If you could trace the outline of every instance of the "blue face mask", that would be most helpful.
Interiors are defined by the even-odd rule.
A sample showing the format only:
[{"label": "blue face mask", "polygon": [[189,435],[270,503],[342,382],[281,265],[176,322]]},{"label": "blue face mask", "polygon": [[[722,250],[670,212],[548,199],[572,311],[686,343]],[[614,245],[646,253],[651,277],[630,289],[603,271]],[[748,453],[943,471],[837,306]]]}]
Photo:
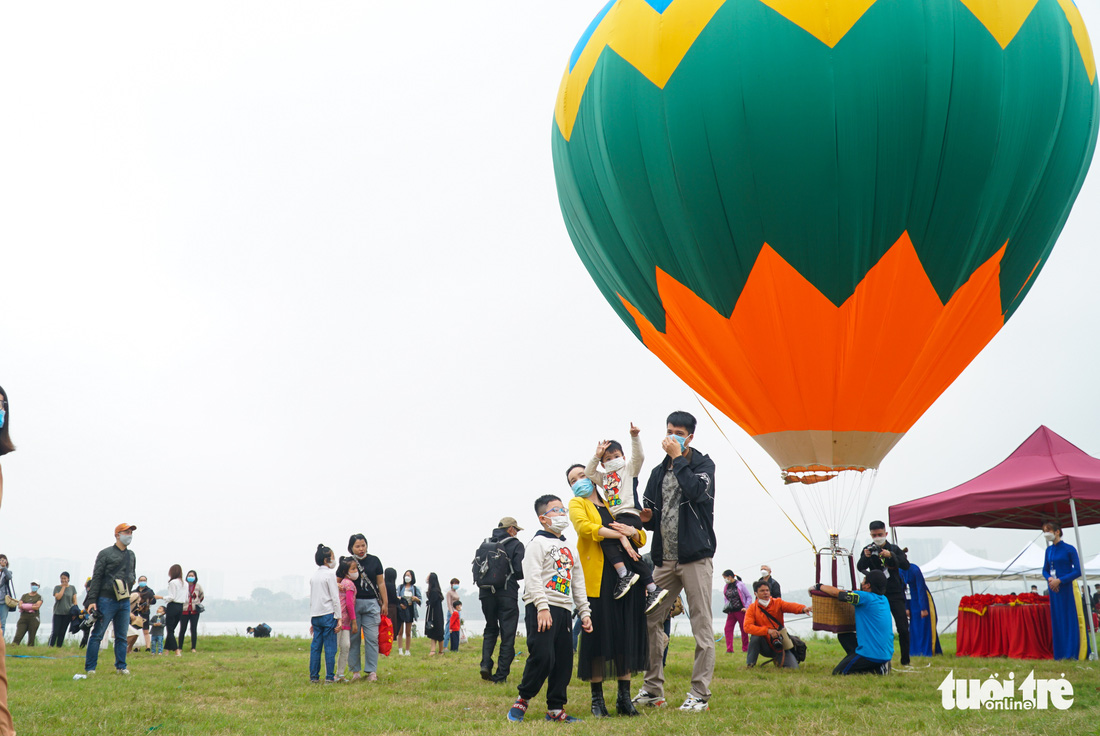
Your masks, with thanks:
[{"label": "blue face mask", "polygon": [[195,577],[193,576],[188,576],[185,580],[189,583],[194,583],[195,581]]},{"label": "blue face mask", "polygon": [[452,588],[452,590],[456,591],[459,589],[459,585],[457,584],[455,584],[451,586]]},{"label": "blue face mask", "polygon": [[679,443],[680,446],[682,451],[686,450],[685,445],[687,438],[676,435],[667,435]]},{"label": "blue face mask", "polygon": [[39,586],[35,585],[31,585],[30,588],[32,592],[37,592],[39,588]]},{"label": "blue face mask", "polygon": [[145,582],[139,582],[138,585],[139,588],[143,588],[147,587],[147,583]]},{"label": "blue face mask", "polygon": [[595,488],[591,480],[587,478],[580,479],[571,486],[573,492],[576,497],[587,498]]},{"label": "blue face mask", "polygon": [[4,424],[6,418],[6,414],[1,408],[0,410],[0,427],[1,429],[4,425]]}]

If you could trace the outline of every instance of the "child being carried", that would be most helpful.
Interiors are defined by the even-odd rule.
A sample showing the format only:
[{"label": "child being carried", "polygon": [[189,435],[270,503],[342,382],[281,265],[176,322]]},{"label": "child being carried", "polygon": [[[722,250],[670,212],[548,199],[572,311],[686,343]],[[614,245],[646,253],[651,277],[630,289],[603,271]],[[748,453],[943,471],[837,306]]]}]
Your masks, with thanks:
[{"label": "child being carried", "polygon": [[[639,437],[640,429],[630,424],[631,458],[627,459],[619,442],[604,440],[597,445],[596,452],[585,468],[585,474],[600,491],[609,512],[616,522],[641,530],[643,520],[640,514],[647,513],[639,506],[636,488],[644,457]],[[617,539],[606,538],[599,542],[605,557],[614,567],[619,577],[614,593],[615,600],[624,597],[634,584],[641,582],[646,588],[645,612],[650,613],[666,596],[668,592],[654,584],[651,570],[641,559],[637,548],[629,538]]]}]

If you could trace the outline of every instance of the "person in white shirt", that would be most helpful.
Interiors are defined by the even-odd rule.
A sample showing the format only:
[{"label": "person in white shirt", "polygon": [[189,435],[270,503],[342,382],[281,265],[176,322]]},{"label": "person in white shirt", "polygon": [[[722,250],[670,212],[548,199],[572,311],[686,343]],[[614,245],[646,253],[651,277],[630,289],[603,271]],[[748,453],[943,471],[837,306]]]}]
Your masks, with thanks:
[{"label": "person in white shirt", "polygon": [[572,722],[581,720],[566,714],[567,690],[572,671],[573,657],[571,617],[575,606],[584,631],[592,633],[591,613],[579,558],[561,534],[570,525],[566,509],[558,496],[546,495],[536,500],[535,507],[542,528],[528,544],[523,559],[525,616],[529,654],[518,690],[519,696],[507,714],[508,721],[523,721],[531,699],[547,684],[547,721]]},{"label": "person in white shirt", "polygon": [[319,684],[321,651],[323,647],[326,661],[326,675],[325,684],[332,684],[335,680],[335,664],[337,649],[336,628],[338,624],[340,611],[338,583],[335,574],[336,561],[332,549],[320,543],[315,553],[315,561],[318,566],[310,581],[310,608],[312,640],[310,654],[310,684]]},{"label": "person in white shirt", "polygon": [[182,641],[177,643],[175,632],[181,618],[184,604],[187,603],[189,595],[187,587],[183,580],[182,567],[178,564],[173,564],[169,571],[169,581],[167,591],[163,599],[166,610],[166,623],[167,635],[164,646],[166,651],[174,651],[177,657],[182,656]]}]

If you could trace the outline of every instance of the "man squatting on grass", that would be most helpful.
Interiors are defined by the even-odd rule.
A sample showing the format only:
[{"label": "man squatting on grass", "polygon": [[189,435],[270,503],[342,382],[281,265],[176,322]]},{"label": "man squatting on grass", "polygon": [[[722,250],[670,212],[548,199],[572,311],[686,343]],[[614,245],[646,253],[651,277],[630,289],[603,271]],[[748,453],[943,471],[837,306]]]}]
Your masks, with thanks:
[{"label": "man squatting on grass", "polygon": [[564,713],[573,666],[571,614],[575,604],[584,632],[592,633],[592,627],[583,571],[576,554],[566,543],[562,533],[569,525],[568,512],[559,498],[553,495],[544,495],[535,501],[534,506],[541,528],[527,545],[523,560],[525,619],[529,654],[518,690],[519,696],[507,714],[508,720],[516,722],[523,720],[531,700],[548,680],[546,721],[574,722],[581,720]]},{"label": "man squatting on grass", "polygon": [[812,589],[846,602],[854,603],[857,646],[854,652],[847,655],[834,669],[833,675],[870,674],[884,675],[889,672],[891,660],[894,652],[890,605],[886,597],[886,575],[877,569],[867,573],[861,586],[861,592],[848,592],[829,585],[818,584]]}]

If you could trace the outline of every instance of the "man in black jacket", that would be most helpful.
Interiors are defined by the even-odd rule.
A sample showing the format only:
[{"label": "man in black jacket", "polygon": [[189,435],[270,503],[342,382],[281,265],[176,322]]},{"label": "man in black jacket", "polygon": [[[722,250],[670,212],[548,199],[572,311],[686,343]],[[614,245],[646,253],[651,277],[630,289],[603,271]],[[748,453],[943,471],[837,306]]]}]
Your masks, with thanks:
[{"label": "man in black jacket", "polygon": [[94,565],[92,578],[88,585],[87,606],[89,612],[97,610],[101,616],[95,625],[87,646],[85,668],[86,674],[95,674],[100,644],[108,626],[114,624],[115,669],[118,674],[130,675],[126,662],[127,646],[127,634],[130,621],[130,591],[136,580],[136,555],[129,549],[136,526],[124,522],[115,528],[115,544],[98,552]]},{"label": "man in black jacket", "polygon": [[713,526],[715,465],[708,456],[690,446],[696,426],[696,419],[688,412],[676,411],[667,418],[667,435],[661,445],[667,456],[651,473],[644,494],[643,526],[654,533],[651,552],[654,563],[654,583],[670,592],[665,600],[648,614],[649,665],[642,690],[633,699],[638,705],[665,706],[663,653],[669,639],[662,626],[673,603],[682,590],[686,596],[692,630],[696,645],[690,690],[680,711],[704,711],[709,709],[710,684],[716,663],[711,608],[711,593],[713,585],[713,558],[716,544]]},{"label": "man in black jacket", "polygon": [[909,622],[906,613],[908,607],[905,595],[906,586],[898,570],[908,570],[910,566],[904,551],[888,541],[884,522],[877,520],[870,522],[869,528],[873,543],[864,547],[857,563],[857,569],[865,574],[873,570],[882,571],[887,577],[886,596],[898,635],[902,666],[908,666],[910,662]]},{"label": "man in black jacket", "polygon": [[[489,537],[504,548],[510,562],[511,572],[503,589],[480,588],[479,597],[485,621],[482,656],[480,671],[482,679],[499,684],[506,681],[515,655],[515,642],[519,613],[518,601],[519,595],[519,580],[523,578],[522,565],[525,547],[516,536],[522,529],[514,517],[503,517]],[[496,672],[493,674],[493,654],[499,634],[500,646]]]}]

